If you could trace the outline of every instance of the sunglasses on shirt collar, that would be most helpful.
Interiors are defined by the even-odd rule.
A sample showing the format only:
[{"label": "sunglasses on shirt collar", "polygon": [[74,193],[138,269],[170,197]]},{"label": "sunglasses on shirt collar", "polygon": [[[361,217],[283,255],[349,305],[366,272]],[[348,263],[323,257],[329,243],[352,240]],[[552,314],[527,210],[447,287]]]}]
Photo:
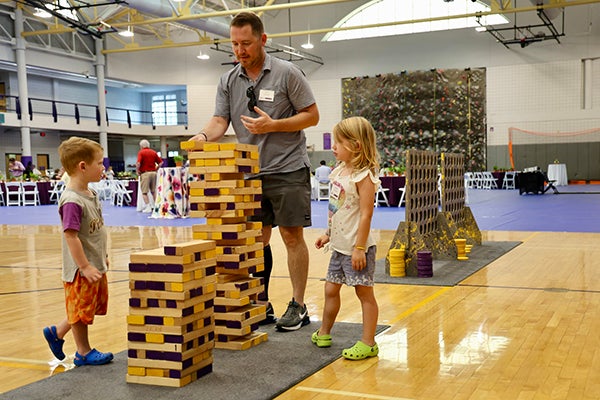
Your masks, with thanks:
[{"label": "sunglasses on shirt collar", "polygon": [[257,100],[253,85],[247,88],[246,95],[247,96],[249,100],[247,106],[249,111],[251,112],[255,112],[254,107],[258,106],[257,105]]}]

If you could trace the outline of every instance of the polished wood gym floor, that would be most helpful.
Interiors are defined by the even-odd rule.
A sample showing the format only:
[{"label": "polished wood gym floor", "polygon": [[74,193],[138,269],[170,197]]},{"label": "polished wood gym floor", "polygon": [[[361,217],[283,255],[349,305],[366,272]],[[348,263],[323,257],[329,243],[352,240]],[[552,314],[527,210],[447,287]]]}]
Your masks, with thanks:
[{"label": "polished wood gym floor", "polygon": [[[521,245],[454,287],[444,287],[377,284],[376,293],[380,308],[379,323],[392,326],[377,338],[381,350],[379,357],[356,362],[339,359],[278,397],[282,399],[557,399],[600,399],[600,233],[482,231],[484,240],[501,241],[522,241]],[[0,225],[0,393],[64,371],[60,366],[53,370],[48,363],[53,358],[42,335],[43,327],[57,322],[64,317],[63,289],[60,279],[61,252],[60,231],[58,226]],[[129,293],[127,266],[130,252],[191,239],[191,227],[155,227],[110,227],[110,302],[108,315],[97,319],[89,331],[92,345],[103,351],[117,352],[126,349],[126,319]],[[307,229],[305,233],[311,259],[306,301],[314,323],[302,329],[317,329],[323,303],[323,278],[329,256],[312,245],[322,229]],[[291,291],[286,265],[276,260],[272,279],[271,300],[278,315],[284,311]],[[361,323],[360,305],[352,290],[345,287],[339,321]],[[378,230],[378,257],[384,257],[394,232]],[[275,231],[273,237],[274,260],[286,259],[279,236]],[[68,334],[65,346],[67,354],[75,352],[72,337]]]}]

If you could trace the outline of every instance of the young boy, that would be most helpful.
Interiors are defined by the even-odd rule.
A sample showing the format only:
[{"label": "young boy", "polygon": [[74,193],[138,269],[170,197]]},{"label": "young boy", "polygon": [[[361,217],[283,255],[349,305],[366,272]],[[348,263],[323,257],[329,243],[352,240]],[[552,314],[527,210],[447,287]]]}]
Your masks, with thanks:
[{"label": "young boy", "polygon": [[98,182],[102,177],[104,171],[102,147],[94,141],[77,137],[72,137],[60,144],[58,149],[61,162],[70,179],[65,190],[60,197],[59,209],[63,230],[63,257],[62,278],[65,290],[67,317],[55,326],[50,326],[43,329],[44,336],[53,354],[60,360],[66,359],[63,351],[64,337],[68,331],[72,330],[77,349],[74,360],[75,366],[92,365],[100,365],[108,363],[113,359],[113,353],[103,353],[91,348],[88,338],[88,326],[92,324],[95,315],[105,315],[107,311],[108,297],[108,286],[105,274],[108,268],[107,249],[107,237],[103,222],[101,206],[96,193],[87,188],[90,182]]}]

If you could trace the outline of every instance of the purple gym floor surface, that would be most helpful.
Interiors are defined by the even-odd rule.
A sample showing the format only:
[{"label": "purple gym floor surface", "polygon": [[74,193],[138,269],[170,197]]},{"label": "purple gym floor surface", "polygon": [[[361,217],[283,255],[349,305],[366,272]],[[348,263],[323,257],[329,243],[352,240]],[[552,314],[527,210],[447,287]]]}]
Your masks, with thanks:
[{"label": "purple gym floor surface", "polygon": [[[575,232],[600,232],[600,185],[570,185],[558,187],[560,194],[554,194],[550,191],[542,195],[527,194],[519,195],[518,190],[490,190],[468,189],[468,204],[476,220],[480,230],[491,231],[542,231]],[[105,202],[103,208],[106,226],[188,226],[204,223],[203,219],[192,218],[176,219],[150,219],[148,215],[136,211],[134,207],[117,207]],[[0,225],[59,225],[59,219],[56,205],[44,206],[0,207]],[[400,222],[405,220],[405,209],[401,207],[377,207],[374,211],[372,227],[376,229],[395,230]],[[312,201],[312,216],[313,228],[325,228],[327,221],[327,201]]]}]

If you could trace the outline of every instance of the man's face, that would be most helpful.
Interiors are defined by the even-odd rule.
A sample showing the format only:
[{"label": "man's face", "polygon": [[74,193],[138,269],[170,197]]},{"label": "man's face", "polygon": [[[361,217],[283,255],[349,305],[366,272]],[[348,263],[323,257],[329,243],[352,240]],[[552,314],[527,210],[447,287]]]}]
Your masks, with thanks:
[{"label": "man's face", "polygon": [[233,50],[236,58],[246,70],[251,70],[257,68],[261,68],[264,60],[263,46],[266,42],[266,35],[264,34],[259,38],[254,35],[250,25],[245,25],[242,27],[231,26],[230,33]]}]

